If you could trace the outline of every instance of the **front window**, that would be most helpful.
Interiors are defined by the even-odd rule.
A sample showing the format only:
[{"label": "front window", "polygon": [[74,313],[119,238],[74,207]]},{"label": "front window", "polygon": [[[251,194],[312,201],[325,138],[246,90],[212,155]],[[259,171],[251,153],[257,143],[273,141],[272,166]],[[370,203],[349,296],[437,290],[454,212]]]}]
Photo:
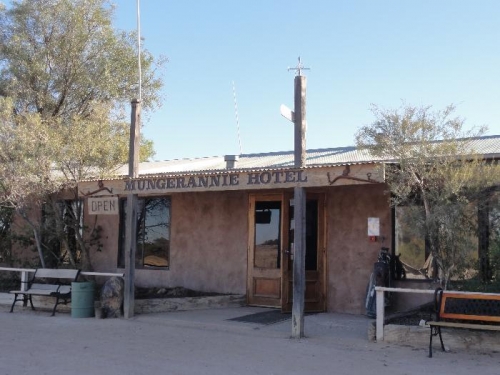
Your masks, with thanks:
[{"label": "front window", "polygon": [[[170,217],[171,201],[169,197],[156,197],[154,198],[139,198],[137,212],[137,242],[135,264],[136,268],[168,268],[170,261],[169,257],[170,241]],[[126,199],[122,199],[120,207],[120,241],[118,267],[125,267],[125,250],[126,206]]]},{"label": "front window", "polygon": [[81,250],[78,238],[82,238],[83,234],[83,200],[60,200],[45,204],[42,211],[42,238],[43,246],[48,249],[47,256],[45,260],[48,267],[57,267],[63,264],[70,264],[74,266],[80,263],[81,259]]},{"label": "front window", "polygon": [[[476,275],[479,246],[477,232],[478,224],[477,220],[478,208],[473,203],[454,210],[454,206],[449,206],[444,213],[435,214],[431,222],[434,226],[436,237],[433,242],[440,254],[440,262],[453,272],[450,275],[450,280],[469,279]],[[431,251],[429,242],[426,237],[426,224],[428,225],[423,207],[419,206],[397,206],[395,210],[394,221],[395,229],[394,234],[395,254],[401,262],[407,279],[433,279],[447,275],[440,275],[436,262]]]},{"label": "front window", "polygon": [[497,282],[500,280],[500,192],[496,191],[492,195],[487,207],[483,208],[486,218],[485,222],[481,222],[482,231],[480,231],[481,239],[480,269],[484,274],[482,276],[489,280],[493,280]]}]

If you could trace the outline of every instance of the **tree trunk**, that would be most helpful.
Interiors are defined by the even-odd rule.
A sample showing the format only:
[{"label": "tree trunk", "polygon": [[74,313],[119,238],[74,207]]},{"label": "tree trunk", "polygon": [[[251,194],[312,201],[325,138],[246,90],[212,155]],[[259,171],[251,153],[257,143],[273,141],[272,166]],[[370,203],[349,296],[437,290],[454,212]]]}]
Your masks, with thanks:
[{"label": "tree trunk", "polygon": [[45,263],[41,241],[39,233],[36,227],[31,221],[24,210],[18,210],[18,212],[21,216],[28,224],[32,229],[33,231],[36,246],[42,268],[45,268]]},{"label": "tree trunk", "polygon": [[34,226],[32,226],[33,231],[35,239],[36,245],[38,252],[42,268],[46,268],[45,266],[45,262],[42,249],[40,237],[38,232]]}]

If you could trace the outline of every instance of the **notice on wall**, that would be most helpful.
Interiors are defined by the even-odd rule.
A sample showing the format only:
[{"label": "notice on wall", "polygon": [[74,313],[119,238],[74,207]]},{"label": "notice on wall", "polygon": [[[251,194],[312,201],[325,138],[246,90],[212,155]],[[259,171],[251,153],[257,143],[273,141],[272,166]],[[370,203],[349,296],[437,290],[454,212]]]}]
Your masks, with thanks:
[{"label": "notice on wall", "polygon": [[95,197],[93,198],[88,198],[88,211],[89,215],[119,215],[119,202],[118,197]]},{"label": "notice on wall", "polygon": [[380,236],[380,222],[379,218],[368,217],[368,236]]}]

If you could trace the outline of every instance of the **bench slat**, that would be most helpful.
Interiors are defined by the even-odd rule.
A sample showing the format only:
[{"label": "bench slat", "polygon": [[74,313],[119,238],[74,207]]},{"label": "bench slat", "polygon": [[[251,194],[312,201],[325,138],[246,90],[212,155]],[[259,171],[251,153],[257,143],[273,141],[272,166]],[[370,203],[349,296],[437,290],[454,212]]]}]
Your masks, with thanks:
[{"label": "bench slat", "polygon": [[475,321],[500,322],[500,316],[477,315],[462,314],[448,313],[447,313],[442,313],[441,315],[440,313],[440,318],[447,319],[472,320]]},{"label": "bench slat", "polygon": [[60,285],[59,288],[58,293],[61,295],[67,294],[71,293],[71,286],[67,285]]},{"label": "bench slat", "polygon": [[487,330],[500,331],[500,326],[492,325],[484,325],[478,324],[462,323],[446,322],[438,321],[440,322],[431,321],[427,321],[428,326],[436,326],[453,328],[474,329],[483,330]]},{"label": "bench slat", "polygon": [[[471,293],[469,294],[459,294],[451,292],[442,292],[442,299],[439,314],[440,318],[447,319],[452,319],[471,320],[493,322],[500,322],[500,315],[493,311],[498,311],[500,304],[500,295],[488,295]],[[475,304],[479,303],[479,301],[491,301],[491,304],[497,305],[489,311],[484,311],[484,315],[481,311],[476,311],[472,308],[466,309],[458,309],[461,311],[447,311],[447,303],[449,299],[449,304],[452,304],[454,300],[469,301]]]},{"label": "bench slat", "polygon": [[18,291],[16,292],[12,291],[9,293],[13,293],[31,295],[50,296],[57,292],[53,290],[47,289],[29,289],[31,290],[23,291]]},{"label": "bench slat", "polygon": [[444,292],[443,293],[443,297],[447,297],[461,299],[475,299],[496,300],[500,300],[500,294],[488,293],[475,293],[469,292],[466,294],[463,292],[460,293],[456,292],[450,292],[446,291]]},{"label": "bench slat", "polygon": [[37,283],[33,283],[29,289],[30,290],[34,289],[45,290],[57,291],[59,286],[60,285],[52,284],[47,284]]},{"label": "bench slat", "polygon": [[66,279],[70,279],[74,280],[78,277],[79,270],[71,269],[57,269],[39,268],[41,269],[37,269],[35,273],[34,278],[51,278]]}]

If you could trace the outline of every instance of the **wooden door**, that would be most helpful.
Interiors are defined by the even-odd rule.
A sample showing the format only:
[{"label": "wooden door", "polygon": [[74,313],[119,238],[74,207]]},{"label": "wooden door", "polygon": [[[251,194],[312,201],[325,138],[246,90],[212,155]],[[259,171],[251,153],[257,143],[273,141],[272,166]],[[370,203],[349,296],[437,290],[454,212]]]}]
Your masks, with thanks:
[{"label": "wooden door", "polygon": [[[308,312],[316,312],[325,311],[326,307],[326,279],[325,258],[326,254],[325,221],[325,212],[324,208],[325,204],[324,195],[308,193],[306,197],[306,231],[305,288],[305,301],[304,310]],[[288,229],[289,247],[283,252],[282,283],[282,309],[285,313],[291,311],[293,299],[293,248],[294,228],[292,199],[289,196],[287,199],[290,203],[289,216],[287,225]]]},{"label": "wooden door", "polygon": [[[284,312],[291,311],[293,292],[293,258],[292,254],[293,244],[293,195],[288,193],[283,194],[251,195],[249,203],[249,235],[248,258],[247,301],[248,305],[272,307],[281,307]],[[305,311],[325,311],[326,305],[325,234],[325,226],[324,195],[307,193],[306,203],[306,276]]]},{"label": "wooden door", "polygon": [[284,240],[283,235],[284,229],[283,194],[270,194],[268,195],[251,195],[249,205],[249,236],[248,259],[247,298],[247,304],[257,306],[280,307],[282,303],[281,298],[282,287],[281,262]]}]

